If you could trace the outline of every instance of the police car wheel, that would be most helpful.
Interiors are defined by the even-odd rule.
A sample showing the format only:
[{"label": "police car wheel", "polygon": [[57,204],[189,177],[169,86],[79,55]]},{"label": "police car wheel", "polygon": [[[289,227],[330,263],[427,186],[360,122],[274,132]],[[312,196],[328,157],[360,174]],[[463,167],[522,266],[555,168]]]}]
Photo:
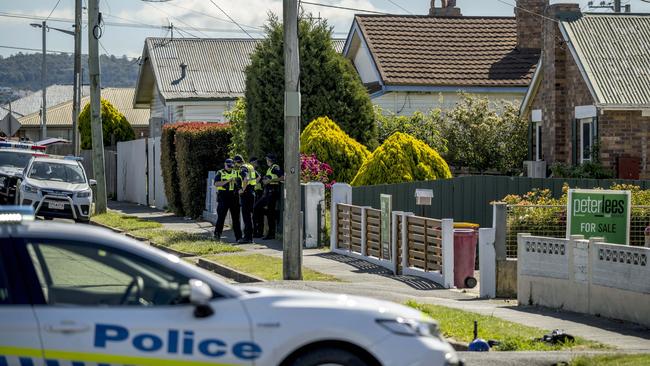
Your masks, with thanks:
[{"label": "police car wheel", "polygon": [[290,366],[328,366],[332,365],[349,366],[369,366],[363,359],[348,351],[341,349],[327,347],[329,348],[322,348],[311,351],[298,356],[293,362],[289,363]]}]

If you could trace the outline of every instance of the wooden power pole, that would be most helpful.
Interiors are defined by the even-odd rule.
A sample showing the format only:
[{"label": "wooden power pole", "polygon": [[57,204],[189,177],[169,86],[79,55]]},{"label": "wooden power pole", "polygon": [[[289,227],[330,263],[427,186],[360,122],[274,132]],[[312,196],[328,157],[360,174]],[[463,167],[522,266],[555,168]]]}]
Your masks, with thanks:
[{"label": "wooden power pole", "polygon": [[72,123],[73,129],[72,133],[73,151],[74,156],[80,156],[80,146],[78,124],[78,119],[80,112],[81,88],[81,46],[82,40],[81,36],[82,26],[82,0],[75,0],[75,18],[74,41],[74,59],[73,102],[73,108]]},{"label": "wooden power pole", "polygon": [[284,164],[285,168],[283,234],[283,279],[288,280],[298,280],[302,279],[301,269],[302,265],[301,215],[299,140],[300,130],[300,117],[301,107],[299,83],[299,75],[300,71],[299,60],[298,25],[298,7],[297,0],[283,0],[284,52],[285,78],[285,90],[284,113],[285,118],[284,139]]},{"label": "wooden power pole", "polygon": [[46,53],[47,55],[46,46],[46,38],[47,26],[46,21],[43,21],[41,26],[42,30],[42,71],[41,75],[42,93],[42,104],[41,127],[41,140],[45,140],[47,137],[47,98],[46,94],[47,88],[47,76]]},{"label": "wooden power pole", "polygon": [[101,107],[100,74],[98,42],[102,32],[99,22],[99,15],[98,0],[88,0],[88,12],[89,68],[90,90],[90,105],[93,167],[94,173],[94,178],[97,183],[96,189],[95,210],[97,214],[105,213],[107,208],[107,202],[104,157],[103,135],[101,115]]}]

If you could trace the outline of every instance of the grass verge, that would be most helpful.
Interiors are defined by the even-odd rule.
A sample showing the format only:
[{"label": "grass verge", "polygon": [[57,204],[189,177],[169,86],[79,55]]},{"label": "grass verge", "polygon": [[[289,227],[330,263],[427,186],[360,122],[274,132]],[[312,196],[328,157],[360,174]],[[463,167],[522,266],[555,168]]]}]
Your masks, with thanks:
[{"label": "grass verge", "polygon": [[179,251],[196,255],[205,255],[225,253],[230,253],[242,251],[242,249],[232,245],[215,241],[201,234],[195,234],[178,231],[157,229],[146,229],[144,230],[138,230],[130,232],[132,235],[147,239],[153,243]]},{"label": "grass verge", "polygon": [[91,221],[107,226],[127,231],[158,228],[162,227],[162,224],[154,221],[145,220],[137,217],[120,214],[108,210],[106,213],[97,215],[91,217]]},{"label": "grass verge", "polygon": [[646,354],[644,355],[608,355],[588,357],[583,356],[573,359],[569,364],[569,366],[650,366],[650,355]]},{"label": "grass verge", "polygon": [[[261,278],[270,281],[282,280],[282,259],[259,254],[252,254],[249,255],[206,256],[205,259],[211,260],[232,268]],[[336,277],[318,272],[307,268],[303,267],[302,272],[304,281],[339,281]]]},{"label": "grass verge", "polygon": [[535,338],[540,338],[549,331],[519,324],[493,317],[437,305],[421,304],[410,300],[407,305],[426,313],[439,322],[441,330],[445,337],[452,338],[458,341],[469,342],[473,341],[473,322],[478,320],[479,332],[479,338],[490,340],[497,340],[501,343],[493,349],[500,351],[547,351],[573,349],[607,349],[608,347],[600,343],[586,340],[578,337],[572,342],[557,344],[553,345],[548,343],[536,341]]}]

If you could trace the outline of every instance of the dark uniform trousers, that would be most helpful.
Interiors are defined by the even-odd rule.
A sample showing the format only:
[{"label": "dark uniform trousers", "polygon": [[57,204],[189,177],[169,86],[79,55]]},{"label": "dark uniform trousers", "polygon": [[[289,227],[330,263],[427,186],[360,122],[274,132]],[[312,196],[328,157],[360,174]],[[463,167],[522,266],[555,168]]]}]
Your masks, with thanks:
[{"label": "dark uniform trousers", "polygon": [[280,184],[269,184],[265,186],[263,196],[255,204],[254,214],[256,217],[256,222],[260,222],[261,227],[262,232],[263,230],[264,215],[267,217],[268,231],[267,236],[271,237],[275,237],[277,210],[276,212],[277,203],[280,198]]},{"label": "dark uniform trousers", "polygon": [[219,190],[217,196],[217,221],[215,225],[215,235],[221,235],[227,213],[230,211],[232,222],[232,228],[236,240],[241,239],[242,235],[240,223],[240,211],[238,194],[234,191],[224,190]]},{"label": "dark uniform trousers", "polygon": [[244,240],[252,240],[253,234],[253,224],[252,219],[255,200],[254,190],[252,186],[248,186],[240,196],[240,201],[242,214],[243,218],[244,228]]},{"label": "dark uniform trousers", "polygon": [[264,212],[258,208],[258,203],[262,200],[263,196],[263,189],[255,189],[255,203],[253,207],[253,237],[260,237],[264,235]]}]

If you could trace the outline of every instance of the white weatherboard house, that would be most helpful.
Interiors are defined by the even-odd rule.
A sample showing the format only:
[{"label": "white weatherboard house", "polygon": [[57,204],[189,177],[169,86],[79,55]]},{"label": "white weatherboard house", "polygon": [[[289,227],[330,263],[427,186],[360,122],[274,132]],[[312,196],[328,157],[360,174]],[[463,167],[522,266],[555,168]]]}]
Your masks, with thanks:
[{"label": "white weatherboard house", "polygon": [[[260,40],[239,38],[235,39],[186,39],[146,38],[133,104],[135,108],[150,108],[151,122],[151,136],[159,136],[162,124],[185,121],[227,122],[223,113],[230,109],[238,98],[245,95],[245,69],[250,63],[250,57]],[[340,52],[343,46],[343,40],[333,40],[334,47]]]},{"label": "white weatherboard house", "polygon": [[464,17],[457,8],[432,8],[429,15],[356,15],[346,42],[343,53],[354,65],[362,81],[369,91],[374,104],[379,105],[385,112],[389,111],[401,115],[409,115],[416,111],[426,112],[433,108],[451,109],[455,105],[460,91],[488,97],[492,101],[507,100],[515,102],[523,100],[540,55],[539,41],[527,30],[528,18],[534,16],[525,12],[516,12],[517,17]]}]

